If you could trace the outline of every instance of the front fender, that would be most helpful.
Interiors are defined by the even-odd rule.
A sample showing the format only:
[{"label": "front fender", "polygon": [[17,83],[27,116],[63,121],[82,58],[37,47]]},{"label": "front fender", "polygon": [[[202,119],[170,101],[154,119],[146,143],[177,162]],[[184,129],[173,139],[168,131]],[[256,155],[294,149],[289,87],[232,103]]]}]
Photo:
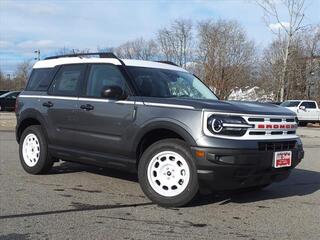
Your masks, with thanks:
[{"label": "front fender", "polygon": [[136,149],[142,139],[147,133],[157,129],[165,129],[170,130],[176,133],[182,137],[190,146],[195,146],[196,142],[194,138],[192,137],[190,128],[182,123],[176,120],[168,118],[156,118],[158,119],[153,119],[143,124],[140,129],[138,133],[135,137],[133,143],[134,141],[133,149]]}]

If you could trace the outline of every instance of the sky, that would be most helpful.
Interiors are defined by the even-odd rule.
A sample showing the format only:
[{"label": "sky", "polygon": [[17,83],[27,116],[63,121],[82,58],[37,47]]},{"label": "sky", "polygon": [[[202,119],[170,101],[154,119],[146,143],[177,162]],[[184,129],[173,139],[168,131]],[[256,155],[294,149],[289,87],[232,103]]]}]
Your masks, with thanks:
[{"label": "sky", "polygon": [[[103,0],[15,0],[0,0],[0,68],[2,72],[12,74],[18,63],[28,60],[33,60],[35,56],[34,50],[40,49],[42,58],[53,54],[62,48],[95,50],[98,48],[115,47],[127,41],[140,37],[148,39],[155,38],[158,29],[169,26],[172,21],[178,18],[189,18],[195,23],[208,19],[215,20],[223,19],[230,20],[237,20],[247,32],[249,39],[254,40],[258,48],[262,48],[272,41],[273,35],[263,19],[263,10],[255,4],[253,0],[150,0]],[[320,0],[307,0],[304,24],[311,24],[320,23]],[[270,26],[276,28],[275,22]],[[287,19],[281,19],[284,23]]]}]

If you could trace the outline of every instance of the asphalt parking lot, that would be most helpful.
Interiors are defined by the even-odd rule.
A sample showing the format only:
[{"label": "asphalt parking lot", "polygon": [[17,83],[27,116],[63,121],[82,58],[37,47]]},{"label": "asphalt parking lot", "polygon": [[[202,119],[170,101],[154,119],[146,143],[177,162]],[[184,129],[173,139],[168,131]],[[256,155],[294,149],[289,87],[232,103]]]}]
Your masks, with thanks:
[{"label": "asphalt parking lot", "polygon": [[0,130],[0,240],[7,239],[310,239],[320,239],[320,129],[306,128],[299,129],[299,133],[302,137],[306,154],[305,158],[286,181],[274,184],[257,193],[220,193],[198,196],[190,206],[182,208],[165,209],[151,203],[143,194],[137,182],[136,176],[121,172],[94,167],[62,162],[56,165],[48,175],[29,175],[23,171],[20,165],[18,155],[18,146],[15,140],[14,132],[10,128]]}]

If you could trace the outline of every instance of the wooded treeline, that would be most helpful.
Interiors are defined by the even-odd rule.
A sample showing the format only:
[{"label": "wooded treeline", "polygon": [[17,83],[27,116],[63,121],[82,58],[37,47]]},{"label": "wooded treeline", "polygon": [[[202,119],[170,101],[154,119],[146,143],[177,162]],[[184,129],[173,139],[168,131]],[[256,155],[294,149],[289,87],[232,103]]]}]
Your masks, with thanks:
[{"label": "wooded treeline", "polygon": [[[258,48],[255,42],[249,38],[245,30],[237,21],[223,20],[208,20],[197,22],[187,19],[176,19],[168,26],[158,30],[153,39],[146,39],[142,37],[128,41],[116,47],[97,48],[98,51],[111,51],[121,58],[126,58],[148,60],[162,60],[171,61],[193,72],[211,87],[221,99],[227,99],[234,87],[258,86],[267,92],[274,93],[275,101],[290,99],[314,99],[320,102],[320,24],[311,26],[303,26],[304,11],[304,0],[281,0],[282,7],[288,10],[289,18],[288,22],[280,22],[276,4],[270,0],[256,1],[265,12],[266,26],[270,28],[270,34],[274,34],[272,42],[263,49]],[[17,67],[17,71],[11,79],[0,73],[0,89],[20,89],[24,87],[30,63],[24,62]],[[63,54],[73,52],[88,52],[88,49],[63,49],[56,50],[55,54]],[[269,26],[271,22],[276,23],[273,28]]]}]

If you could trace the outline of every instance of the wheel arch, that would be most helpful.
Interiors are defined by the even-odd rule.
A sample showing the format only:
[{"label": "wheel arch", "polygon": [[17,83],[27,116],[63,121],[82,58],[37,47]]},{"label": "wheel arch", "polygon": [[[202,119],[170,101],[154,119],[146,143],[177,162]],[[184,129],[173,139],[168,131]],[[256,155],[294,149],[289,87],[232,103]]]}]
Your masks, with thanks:
[{"label": "wheel arch", "polygon": [[46,131],[46,127],[47,125],[44,118],[42,117],[40,113],[34,110],[29,110],[31,111],[28,111],[21,113],[18,119],[16,130],[16,139],[18,143],[24,130],[28,127],[32,125],[38,125],[42,126],[42,129],[46,137],[48,136]]},{"label": "wheel arch", "polygon": [[138,164],[140,158],[143,153],[149,146],[158,141],[168,138],[176,138],[185,141],[188,145],[192,146],[196,145],[196,142],[189,131],[187,130],[188,128],[176,122],[170,121],[159,121],[153,122],[148,124],[140,130],[140,134],[135,138],[135,142],[134,149],[136,155],[137,163]]}]

